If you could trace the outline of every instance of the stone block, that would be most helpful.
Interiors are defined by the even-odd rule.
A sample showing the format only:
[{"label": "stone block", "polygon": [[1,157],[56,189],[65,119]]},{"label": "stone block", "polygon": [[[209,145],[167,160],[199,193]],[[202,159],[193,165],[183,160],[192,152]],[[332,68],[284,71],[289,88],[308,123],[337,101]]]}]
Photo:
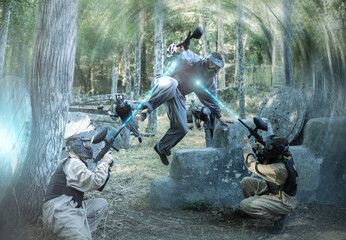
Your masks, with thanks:
[{"label": "stone block", "polygon": [[339,152],[344,149],[345,138],[346,134],[346,117],[335,117],[333,118],[315,118],[308,121],[305,126],[304,131],[304,136],[303,145],[311,149],[317,153],[332,153]]},{"label": "stone block", "polygon": [[[228,149],[227,151],[237,148],[243,148],[242,141],[244,137],[250,134],[247,128],[238,121],[233,124],[228,124],[228,126],[224,126],[218,123],[214,132],[214,143],[216,148]],[[273,129],[271,124],[268,119],[262,118],[268,125],[268,131],[257,130],[259,134],[264,138],[268,136],[273,134]],[[254,124],[252,119],[245,119],[241,121],[251,128],[255,128],[255,124]]]},{"label": "stone block", "polygon": [[[156,178],[151,185],[149,202],[149,206],[154,209],[169,208],[181,208],[199,202],[205,202],[212,206],[237,206],[243,198],[240,182],[243,177],[251,175],[245,166],[242,151],[242,140],[245,135],[249,135],[248,130],[239,122],[227,126],[217,125],[213,135],[216,148],[180,150],[175,152],[170,171],[170,176]],[[298,186],[297,198],[299,202],[314,202],[341,203],[346,201],[346,191],[345,150],[343,138],[345,134],[346,118],[330,118],[326,119],[314,119],[309,121],[304,133],[304,144],[299,146],[291,146],[290,149],[293,155],[298,174],[297,182]],[[258,131],[265,138],[274,133],[271,125],[267,119],[268,132]],[[249,127],[254,127],[253,121],[249,119],[244,121]]]},{"label": "stone block", "polygon": [[212,206],[229,206],[238,205],[243,197],[241,192],[240,181],[243,177],[249,175],[248,171],[244,166],[241,154],[236,157],[222,151],[222,149],[210,148],[205,149],[201,149],[181,150],[176,152],[173,158],[169,177],[164,177],[156,178],[151,185],[149,201],[149,206],[154,209],[167,208],[181,208],[197,202],[205,202]]},{"label": "stone block", "polygon": [[323,157],[318,157],[314,154],[312,150],[306,147],[302,146],[291,146],[290,148],[295,164],[298,175],[297,182],[298,188],[297,193],[297,197],[299,202],[309,202],[316,201],[317,197],[316,192],[318,188],[321,181],[321,166],[323,162]]}]

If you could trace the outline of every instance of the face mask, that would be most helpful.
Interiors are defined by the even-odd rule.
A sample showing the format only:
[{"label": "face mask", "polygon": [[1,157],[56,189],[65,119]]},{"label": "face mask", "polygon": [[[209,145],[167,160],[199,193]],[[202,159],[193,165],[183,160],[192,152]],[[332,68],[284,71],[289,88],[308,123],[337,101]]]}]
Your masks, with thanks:
[{"label": "face mask", "polygon": [[208,70],[213,71],[214,71],[216,75],[220,70],[221,68],[213,62],[208,58],[207,60],[207,64]]},{"label": "face mask", "polygon": [[284,145],[280,143],[275,140],[276,136],[269,136],[269,138],[265,140],[265,146],[264,150],[262,154],[264,156],[267,158],[275,158],[284,153],[284,151],[288,151],[288,149],[289,147]]},{"label": "face mask", "polygon": [[214,78],[215,77],[217,73],[215,72],[214,68],[209,68],[208,65],[208,59],[204,58],[202,63],[203,65],[203,72],[204,76],[208,79],[210,78]]}]

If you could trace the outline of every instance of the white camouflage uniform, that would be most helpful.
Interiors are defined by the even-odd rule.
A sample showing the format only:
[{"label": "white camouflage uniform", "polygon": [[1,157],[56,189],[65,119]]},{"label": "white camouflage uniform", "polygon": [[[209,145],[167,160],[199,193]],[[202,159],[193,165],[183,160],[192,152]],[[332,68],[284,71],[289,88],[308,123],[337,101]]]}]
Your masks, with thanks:
[{"label": "white camouflage uniform", "polygon": [[[72,200],[72,196],[63,195],[48,201],[43,205],[43,223],[47,226],[60,238],[65,239],[92,239],[91,233],[96,229],[107,209],[107,204],[106,200],[99,198],[83,200],[81,208],[77,208],[77,202]],[[74,188],[80,191],[85,192],[99,189],[105,182],[108,176],[109,160],[102,159],[94,172],[90,171],[84,163],[79,158],[65,158],[60,162],[63,166],[63,170],[66,176],[67,186]]]}]

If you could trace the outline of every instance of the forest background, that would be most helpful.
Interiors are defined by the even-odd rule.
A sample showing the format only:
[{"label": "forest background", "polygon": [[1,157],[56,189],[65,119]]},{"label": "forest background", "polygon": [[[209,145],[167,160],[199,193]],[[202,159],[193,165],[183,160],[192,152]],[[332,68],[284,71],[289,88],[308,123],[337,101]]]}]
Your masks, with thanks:
[{"label": "forest background", "polygon": [[[63,142],[63,134],[67,120],[67,114],[70,102],[73,98],[120,92],[125,93],[126,99],[141,100],[151,88],[153,76],[164,71],[165,48],[170,44],[180,42],[198,25],[205,31],[201,40],[192,40],[190,48],[202,58],[214,51],[220,52],[225,60],[225,69],[218,75],[217,84],[219,89],[232,88],[236,93],[236,99],[225,103],[244,118],[253,116],[262,98],[275,87],[290,86],[302,91],[307,105],[309,117],[324,117],[345,116],[345,2],[341,0],[331,0],[295,1],[291,0],[243,1],[220,0],[170,1],[158,0],[154,1],[76,0],[52,0],[46,1],[24,0],[1,0],[0,11],[0,67],[1,85],[8,76],[19,77],[29,92],[33,116],[27,146],[27,153],[18,158],[10,173],[2,175],[4,185],[0,201],[5,195],[17,199],[6,210],[17,213],[9,215],[17,222],[18,218],[24,223],[36,221],[39,215],[48,178],[57,165]],[[6,139],[6,131],[10,129],[5,109],[6,103],[1,104],[1,138]],[[9,89],[0,87],[2,96]],[[5,157],[8,151],[2,149],[1,157]]]}]

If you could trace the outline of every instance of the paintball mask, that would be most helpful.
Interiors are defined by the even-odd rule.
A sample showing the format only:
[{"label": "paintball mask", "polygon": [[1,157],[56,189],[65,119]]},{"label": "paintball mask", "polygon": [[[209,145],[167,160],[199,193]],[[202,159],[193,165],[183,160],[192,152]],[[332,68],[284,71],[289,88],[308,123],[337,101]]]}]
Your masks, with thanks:
[{"label": "paintball mask", "polygon": [[93,151],[91,147],[89,139],[80,138],[76,138],[74,137],[67,140],[67,150],[68,150],[72,149],[74,153],[75,153],[79,156],[84,158],[91,159],[93,156]]},{"label": "paintball mask", "polygon": [[117,98],[116,101],[116,102],[118,105],[122,105],[124,103],[122,99],[121,98]]},{"label": "paintball mask", "polygon": [[262,155],[266,158],[275,158],[287,151],[289,150],[289,144],[286,138],[279,137],[275,135],[271,135],[264,140],[265,144],[264,151],[263,149]]},{"label": "paintball mask", "polygon": [[167,58],[171,58],[174,54],[174,51],[176,46],[174,43],[170,45],[169,46],[166,51],[166,54]]},{"label": "paintball mask", "polygon": [[212,54],[207,57],[208,58],[203,59],[203,68],[208,78],[210,78],[215,77],[217,73],[221,70],[222,67],[224,67],[224,62],[220,59],[216,57],[217,53],[212,53]]}]

